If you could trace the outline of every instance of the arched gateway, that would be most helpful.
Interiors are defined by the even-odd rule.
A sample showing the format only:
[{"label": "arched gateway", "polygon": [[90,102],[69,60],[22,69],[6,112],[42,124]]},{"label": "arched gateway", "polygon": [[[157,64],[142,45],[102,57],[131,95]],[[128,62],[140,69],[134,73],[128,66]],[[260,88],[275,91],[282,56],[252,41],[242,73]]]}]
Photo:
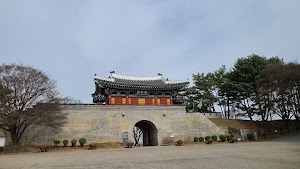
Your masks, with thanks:
[{"label": "arched gateway", "polygon": [[137,122],[135,125],[135,127],[137,127],[142,130],[143,136],[143,146],[157,146],[158,144],[157,129],[155,125],[151,122],[146,120],[144,120]]}]

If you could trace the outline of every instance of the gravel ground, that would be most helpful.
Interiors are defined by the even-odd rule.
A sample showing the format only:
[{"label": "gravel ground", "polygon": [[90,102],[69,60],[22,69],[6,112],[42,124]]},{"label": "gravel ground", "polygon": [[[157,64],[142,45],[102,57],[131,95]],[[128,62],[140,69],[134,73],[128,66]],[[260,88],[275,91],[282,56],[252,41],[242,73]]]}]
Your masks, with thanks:
[{"label": "gravel ground", "polygon": [[18,169],[41,168],[50,169],[61,168],[65,169],[98,168],[114,168],[121,169],[133,168],[142,169],[162,169],[167,168],[178,169],[193,168],[218,169],[231,169],[235,168],[250,169],[254,169],[258,168],[263,169],[300,169],[300,132],[287,136],[266,142],[249,142],[233,144],[227,143],[221,143],[209,145],[188,145],[180,147],[172,146],[141,147],[129,149],[122,148],[118,149],[81,150],[41,153],[28,153],[22,154],[0,155],[0,168],[11,168]]}]

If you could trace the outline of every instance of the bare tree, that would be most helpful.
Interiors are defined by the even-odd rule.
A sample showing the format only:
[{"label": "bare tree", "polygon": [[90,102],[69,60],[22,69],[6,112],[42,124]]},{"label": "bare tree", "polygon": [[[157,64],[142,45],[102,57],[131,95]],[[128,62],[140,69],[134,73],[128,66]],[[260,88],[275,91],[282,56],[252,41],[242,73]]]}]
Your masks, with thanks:
[{"label": "bare tree", "polygon": [[135,126],[133,127],[133,131],[134,143],[135,141],[134,145],[136,146],[138,143],[139,145],[140,139],[142,139],[143,134],[141,129]]},{"label": "bare tree", "polygon": [[42,71],[29,66],[19,65],[14,64],[8,65],[4,64],[0,66],[0,93],[1,97],[0,102],[0,128],[10,133],[14,146],[18,145],[24,133],[29,127],[40,126],[48,126],[57,129],[64,124],[67,117],[61,110],[60,103],[66,99],[59,98],[56,88],[56,82],[52,80]]}]

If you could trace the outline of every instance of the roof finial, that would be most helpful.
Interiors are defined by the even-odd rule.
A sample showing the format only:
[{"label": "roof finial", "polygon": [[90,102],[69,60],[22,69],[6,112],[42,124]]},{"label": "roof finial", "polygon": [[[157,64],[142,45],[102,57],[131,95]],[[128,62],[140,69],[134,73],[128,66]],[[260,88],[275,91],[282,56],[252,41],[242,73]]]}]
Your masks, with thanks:
[{"label": "roof finial", "polygon": [[160,73],[158,73],[158,76],[162,76],[162,74]]},{"label": "roof finial", "polygon": [[94,75],[97,76],[97,74]]},{"label": "roof finial", "polygon": [[116,72],[114,70],[110,72],[111,74]]}]

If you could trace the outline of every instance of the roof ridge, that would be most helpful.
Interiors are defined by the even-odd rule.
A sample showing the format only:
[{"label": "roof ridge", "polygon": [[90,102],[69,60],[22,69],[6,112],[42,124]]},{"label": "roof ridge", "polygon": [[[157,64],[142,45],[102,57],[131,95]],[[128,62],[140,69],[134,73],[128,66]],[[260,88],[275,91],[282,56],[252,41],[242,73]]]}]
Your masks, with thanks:
[{"label": "roof ridge", "polygon": [[114,78],[117,78],[127,80],[143,81],[156,80],[160,80],[164,81],[164,78],[161,76],[133,76],[121,75],[113,73],[110,75]]},{"label": "roof ridge", "polygon": [[[115,73],[111,73],[111,76],[108,78],[104,78],[96,75],[95,78],[95,79],[107,81],[115,83],[121,83],[119,84],[126,83],[130,83],[130,85],[140,85],[144,86],[145,85],[140,83],[146,83],[144,82],[150,81],[150,83],[156,83],[155,85],[159,86],[172,85],[185,84],[189,84],[189,81],[187,80],[172,80],[164,79],[160,73],[158,76],[132,76],[120,75]],[[130,82],[131,81],[133,82]]]}]

